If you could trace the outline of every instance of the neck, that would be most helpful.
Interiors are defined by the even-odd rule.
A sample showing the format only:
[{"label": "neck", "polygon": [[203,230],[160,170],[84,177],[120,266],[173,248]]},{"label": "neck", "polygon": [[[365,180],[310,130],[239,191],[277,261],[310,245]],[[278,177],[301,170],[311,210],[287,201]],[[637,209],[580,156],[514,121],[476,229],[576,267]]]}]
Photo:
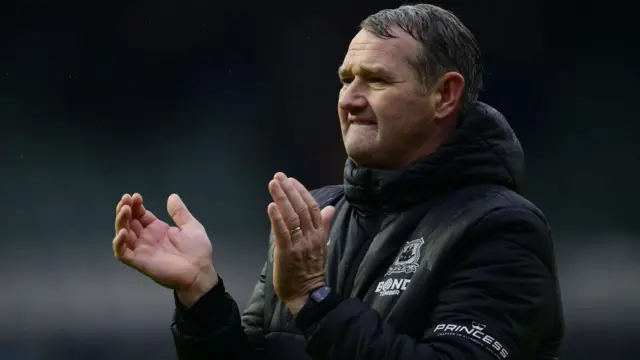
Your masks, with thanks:
[{"label": "neck", "polygon": [[454,119],[449,119],[438,122],[429,138],[422,142],[422,145],[418,147],[415,151],[411,152],[401,161],[392,168],[397,169],[405,168],[414,163],[434,153],[440,146],[451,138],[455,132],[457,123]]}]

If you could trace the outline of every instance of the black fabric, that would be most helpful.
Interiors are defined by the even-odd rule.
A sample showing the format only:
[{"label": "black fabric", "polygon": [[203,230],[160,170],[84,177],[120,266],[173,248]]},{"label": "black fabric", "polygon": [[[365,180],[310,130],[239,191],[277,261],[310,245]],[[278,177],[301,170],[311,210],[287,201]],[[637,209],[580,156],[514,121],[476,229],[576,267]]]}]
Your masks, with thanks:
[{"label": "black fabric", "polygon": [[[561,312],[551,257],[542,239],[548,239],[548,232],[542,220],[528,210],[506,209],[495,211],[475,226],[476,244],[470,245],[459,254],[457,263],[447,270],[447,264],[437,265],[430,275],[425,273],[414,275],[414,279],[426,276],[434,279],[442,275],[441,287],[434,291],[433,303],[429,302],[424,289],[406,290],[407,301],[395,304],[403,314],[398,317],[381,314],[359,299],[351,299],[342,303],[305,334],[307,338],[307,352],[312,359],[440,359],[444,360],[467,359],[489,360],[498,359],[552,359],[556,358],[561,334]],[[473,333],[474,325],[483,328],[479,333]],[[419,285],[430,283],[419,280]]]},{"label": "black fabric", "polygon": [[[211,327],[174,324],[173,331],[180,359],[332,359],[527,360],[550,360],[556,358],[563,333],[563,318],[551,234],[543,213],[519,194],[519,180],[524,170],[522,148],[503,116],[486,104],[476,103],[459,123],[455,135],[433,154],[401,170],[392,171],[357,167],[350,160],[346,163],[344,185],[327,187],[312,192],[318,202],[326,205],[329,198],[336,208],[329,236],[329,249],[325,278],[334,293],[324,307],[305,306],[295,320],[275,295],[272,284],[273,261],[271,252],[245,311],[241,317],[229,294],[205,296],[182,321],[191,322],[199,315],[214,323]],[[211,302],[205,310],[208,299],[218,299],[217,306]]]},{"label": "black fabric", "polygon": [[323,301],[316,303],[312,301],[307,302],[296,316],[295,319],[295,324],[302,332],[307,331],[321,319],[338,306],[343,300],[336,292],[332,291]]},{"label": "black fabric", "polygon": [[216,354],[216,358],[229,359],[260,359],[264,358],[260,342],[254,342],[252,348],[227,346],[231,344],[249,344],[248,336],[243,329],[239,311],[235,302],[225,291],[224,284],[221,277],[218,284],[195,303],[192,307],[187,309],[182,305],[174,291],[174,296],[176,307],[172,328],[178,359],[187,359],[202,360],[211,358],[210,354]]},{"label": "black fabric", "polygon": [[[174,299],[175,305],[174,321],[180,331],[189,334],[195,334],[204,333],[216,330],[220,326],[225,324],[226,318],[224,315],[231,311],[233,304],[226,298],[226,292],[222,278],[219,277],[218,283],[212,290],[208,292],[193,305],[189,308],[184,307],[177,296],[176,292],[174,292]],[[226,311],[220,311],[223,307]]]}]

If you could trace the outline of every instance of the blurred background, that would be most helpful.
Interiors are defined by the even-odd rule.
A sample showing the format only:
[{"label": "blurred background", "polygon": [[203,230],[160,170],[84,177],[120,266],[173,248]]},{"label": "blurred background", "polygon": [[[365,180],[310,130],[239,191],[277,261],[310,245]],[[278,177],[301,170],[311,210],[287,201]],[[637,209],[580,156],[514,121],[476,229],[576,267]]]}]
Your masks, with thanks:
[{"label": "blurred background", "polygon": [[[0,185],[2,189],[0,251],[0,360],[176,359],[169,329],[173,306],[172,294],[112,258],[114,207],[123,192],[142,192],[149,209],[165,217],[166,196],[178,192],[207,229],[213,243],[215,264],[241,308],[245,305],[267,253],[267,183],[276,171],[284,171],[311,187],[341,182],[344,157],[335,108],[339,86],[336,70],[360,21],[373,11],[402,4],[394,1],[255,2],[171,1],[12,1],[0,9]],[[640,359],[640,239],[638,182],[640,178],[637,105],[639,77],[637,16],[613,4],[559,1],[459,1],[434,1],[456,13],[475,34],[484,52],[486,89],[481,98],[504,113],[519,136],[527,155],[528,175],[524,193],[549,216],[555,235],[567,326],[562,359]]]}]

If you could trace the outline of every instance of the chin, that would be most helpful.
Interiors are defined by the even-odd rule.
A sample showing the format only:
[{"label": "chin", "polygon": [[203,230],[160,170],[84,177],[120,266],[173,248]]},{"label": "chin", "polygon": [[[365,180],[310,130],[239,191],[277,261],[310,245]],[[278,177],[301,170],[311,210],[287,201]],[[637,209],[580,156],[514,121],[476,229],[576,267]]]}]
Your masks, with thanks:
[{"label": "chin", "polygon": [[356,165],[370,167],[375,162],[375,158],[373,149],[367,149],[359,148],[351,149],[347,148],[347,155]]},{"label": "chin", "polygon": [[359,166],[371,166],[372,162],[375,162],[376,154],[379,154],[379,145],[376,133],[350,132],[344,138],[344,144],[347,155]]}]

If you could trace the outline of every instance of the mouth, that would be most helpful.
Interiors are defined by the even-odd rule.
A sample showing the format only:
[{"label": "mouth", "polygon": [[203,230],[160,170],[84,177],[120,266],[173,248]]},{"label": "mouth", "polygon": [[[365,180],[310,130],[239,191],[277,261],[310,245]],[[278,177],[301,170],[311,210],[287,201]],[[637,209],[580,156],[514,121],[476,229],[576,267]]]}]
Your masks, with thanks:
[{"label": "mouth", "polygon": [[355,118],[353,119],[349,119],[349,124],[352,125],[369,125],[369,126],[373,125],[377,125],[377,122],[372,120],[366,119]]}]

